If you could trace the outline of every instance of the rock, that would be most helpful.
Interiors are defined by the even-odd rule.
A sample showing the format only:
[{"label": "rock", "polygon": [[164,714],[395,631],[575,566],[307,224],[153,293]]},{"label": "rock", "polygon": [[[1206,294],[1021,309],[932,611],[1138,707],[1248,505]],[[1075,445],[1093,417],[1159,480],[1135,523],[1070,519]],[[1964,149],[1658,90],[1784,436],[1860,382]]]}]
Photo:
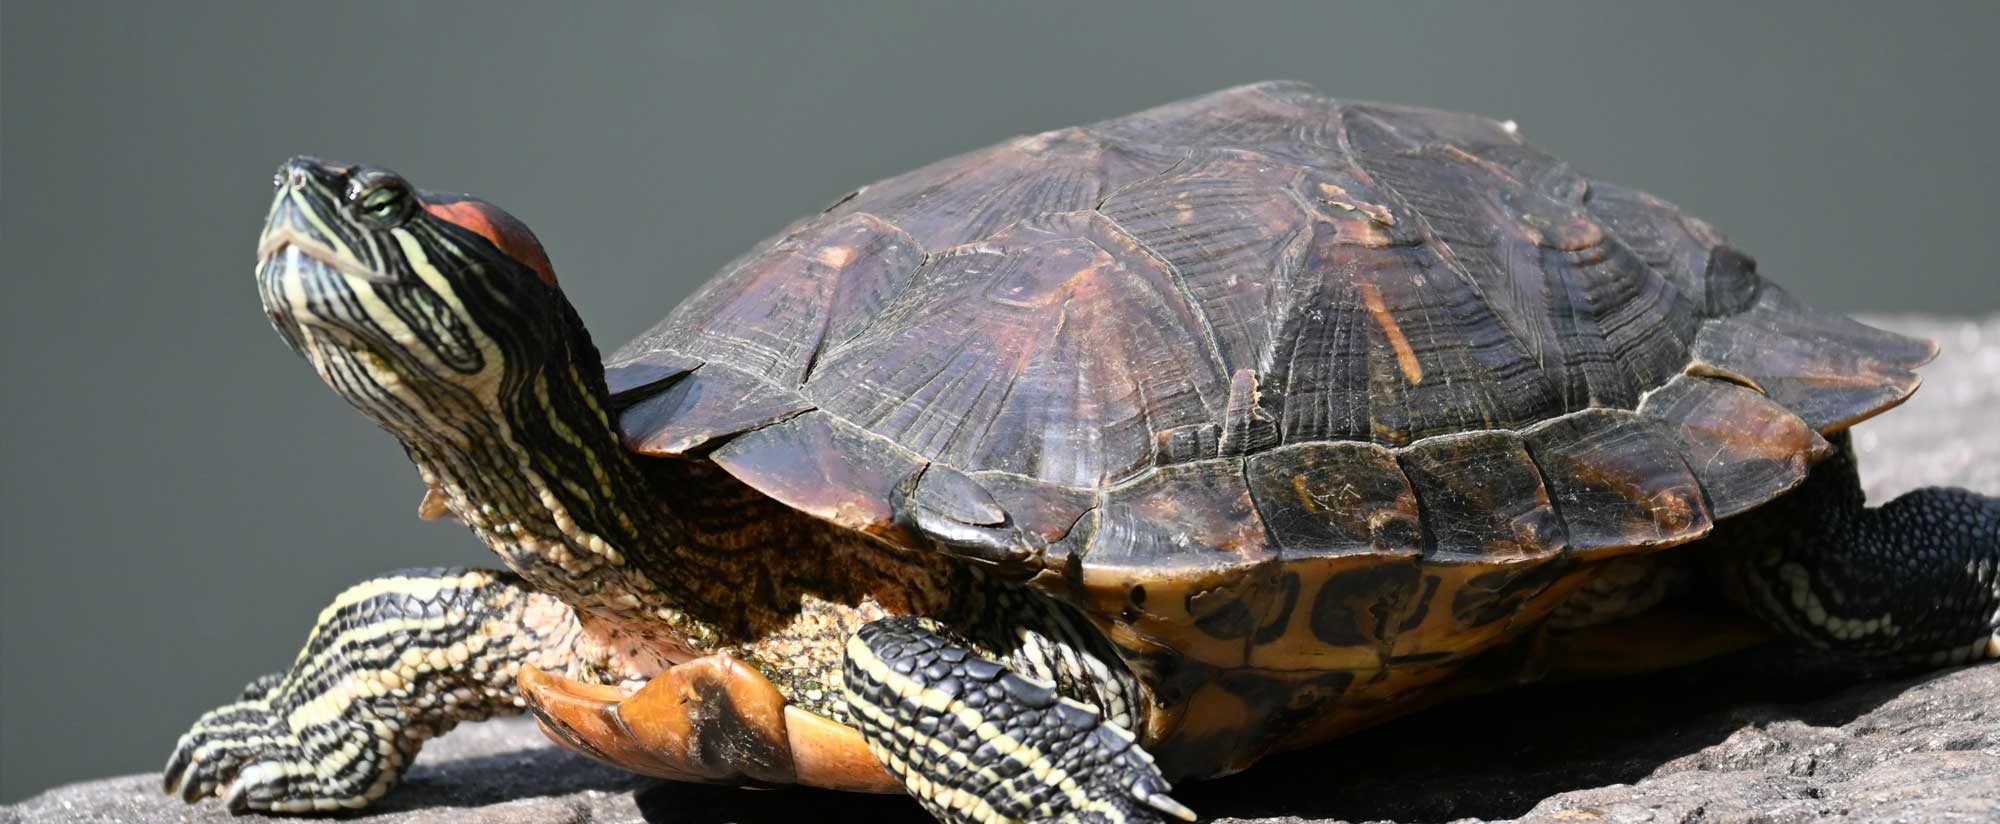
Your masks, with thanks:
[{"label": "rock", "polygon": [[[1183,786],[1176,797],[1215,820],[1270,822],[1393,821],[1649,822],[1653,824],[1785,823],[1813,821],[2000,822],[2000,663],[1923,673],[1870,674],[1789,647],[1761,648],[1681,670],[1641,677],[1531,687],[1455,703],[1315,749],[1279,756],[1240,776]],[[646,781],[556,750],[523,720],[471,725],[430,745],[397,792],[354,822],[698,822],[866,819],[883,824],[928,821],[907,799],[798,790],[755,791]],[[1974,322],[1873,318],[1878,325],[1939,339],[1946,353],[1924,372],[1927,386],[1905,408],[1858,427],[1856,438],[1871,499],[1878,501],[1926,483],[1953,483],[2000,494],[2000,437],[1988,431],[1991,411],[2000,407],[2000,317]],[[156,773],[82,783],[51,790],[0,812],[0,822],[240,822],[211,799],[193,807],[161,794]]]},{"label": "rock", "polygon": [[[427,746],[399,788],[365,815],[346,820],[393,822],[476,822],[496,824],[579,824],[583,822],[642,821],[632,795],[648,781],[553,748],[531,722],[519,718],[464,726]],[[22,822],[61,821],[146,824],[299,820],[258,816],[232,816],[213,798],[192,806],[162,793],[160,776],[156,773],[74,784],[53,789],[0,814],[0,822],[11,824],[10,814]]]}]

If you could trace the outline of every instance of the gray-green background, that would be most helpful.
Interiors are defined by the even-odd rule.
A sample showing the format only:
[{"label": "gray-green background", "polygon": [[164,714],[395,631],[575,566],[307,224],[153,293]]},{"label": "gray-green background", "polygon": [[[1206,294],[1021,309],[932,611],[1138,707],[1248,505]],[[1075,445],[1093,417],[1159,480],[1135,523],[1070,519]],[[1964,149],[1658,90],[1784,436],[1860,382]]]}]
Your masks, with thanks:
[{"label": "gray-green background", "polygon": [[579,309],[607,346],[637,333],[741,248],[859,184],[1018,133],[1061,127],[1256,79],[1293,76],[1335,93],[1514,117],[1530,139],[1598,175],[1647,188],[1713,221],[1800,295],[1836,308],[1981,313],[1998,309],[1995,146],[2000,4],[1435,4],[1128,6],[883,4],[564,4],[532,9],[485,4],[112,4],[8,0],[0,9],[0,179],[5,473],[0,479],[0,803],[82,776],[155,769],[187,722],[258,674],[284,666],[321,603],[352,580],[402,565],[488,561],[462,528],[413,518],[421,486],[394,445],[326,391],[265,327],[251,282],[252,246],[276,163],[299,151],[396,167],[425,187],[476,191],[536,226]]}]

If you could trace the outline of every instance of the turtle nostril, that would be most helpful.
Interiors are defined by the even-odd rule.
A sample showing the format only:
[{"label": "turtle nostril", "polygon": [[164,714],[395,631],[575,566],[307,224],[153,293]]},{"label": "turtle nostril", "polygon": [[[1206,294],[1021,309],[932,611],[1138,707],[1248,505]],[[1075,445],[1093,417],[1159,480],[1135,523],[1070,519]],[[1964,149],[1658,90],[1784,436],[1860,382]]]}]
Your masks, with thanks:
[{"label": "turtle nostril", "polygon": [[295,165],[289,169],[287,175],[290,186],[294,189],[298,189],[304,186],[307,176],[306,171],[301,167]]}]

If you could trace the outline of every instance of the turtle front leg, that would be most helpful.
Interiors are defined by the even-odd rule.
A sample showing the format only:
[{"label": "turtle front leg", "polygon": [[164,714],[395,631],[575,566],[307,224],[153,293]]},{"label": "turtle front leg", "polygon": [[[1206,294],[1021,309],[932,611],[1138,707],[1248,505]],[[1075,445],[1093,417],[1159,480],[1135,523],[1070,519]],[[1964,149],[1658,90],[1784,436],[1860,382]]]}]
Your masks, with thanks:
[{"label": "turtle front leg", "polygon": [[989,659],[931,619],[894,616],[863,626],[847,644],[843,685],[852,723],[861,730],[870,750],[933,816],[954,824],[1001,822],[1160,822],[1161,814],[1192,821],[1194,814],[1168,796],[1169,785],[1130,731],[1105,719],[1096,707],[1059,694],[1053,682],[1030,678]]},{"label": "turtle front leg", "polygon": [[426,740],[466,721],[522,712],[515,676],[523,663],[558,667],[578,633],[574,614],[550,596],[532,591],[513,575],[495,571],[447,568],[406,570],[365,581],[344,591],[322,613],[290,670],[254,680],[236,701],[206,713],[180,739],[164,770],[165,791],[192,801],[211,794],[221,795],[231,810],[301,812],[358,808],[380,797],[393,786]]},{"label": "turtle front leg", "polygon": [[1797,491],[1748,515],[1719,536],[1728,585],[1737,600],[1783,632],[1828,651],[1918,664],[1943,665],[2000,656],[2000,499],[1957,488],[1925,488],[1911,491],[1878,508],[1866,508],[1850,445],[1844,433],[1832,438],[1838,451],[1820,463]]}]

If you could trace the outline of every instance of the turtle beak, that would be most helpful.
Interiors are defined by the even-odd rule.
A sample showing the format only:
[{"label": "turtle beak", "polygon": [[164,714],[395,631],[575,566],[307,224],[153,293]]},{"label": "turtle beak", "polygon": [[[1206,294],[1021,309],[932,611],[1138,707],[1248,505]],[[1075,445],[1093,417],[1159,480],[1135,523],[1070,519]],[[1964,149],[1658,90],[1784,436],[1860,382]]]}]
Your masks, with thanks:
[{"label": "turtle beak", "polygon": [[305,355],[308,336],[303,326],[327,328],[353,335],[355,307],[352,297],[377,285],[397,282],[363,262],[356,250],[372,250],[361,229],[348,221],[343,203],[347,169],[299,156],[282,164],[275,178],[275,193],[258,242],[257,279],[261,298],[272,325],[290,348]]},{"label": "turtle beak", "polygon": [[257,252],[261,271],[274,259],[288,256],[293,249],[344,275],[371,283],[393,283],[396,279],[361,262],[356,249],[367,248],[358,231],[345,220],[342,204],[346,182],[346,167],[328,165],[314,158],[294,157],[281,166],[274,180],[276,191],[259,240]]}]

